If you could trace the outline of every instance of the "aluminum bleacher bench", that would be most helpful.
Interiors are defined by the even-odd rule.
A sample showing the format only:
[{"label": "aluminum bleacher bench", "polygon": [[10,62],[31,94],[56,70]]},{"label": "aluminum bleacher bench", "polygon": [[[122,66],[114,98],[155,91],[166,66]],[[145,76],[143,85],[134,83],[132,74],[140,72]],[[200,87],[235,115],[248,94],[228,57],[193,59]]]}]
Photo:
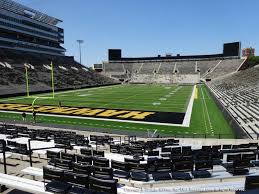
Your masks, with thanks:
[{"label": "aluminum bleacher bench", "polygon": [[22,172],[22,173],[26,175],[30,175],[34,177],[38,176],[36,177],[42,177],[43,175],[43,169],[34,167],[28,167],[20,171]]},{"label": "aluminum bleacher bench", "polygon": [[53,194],[50,192],[45,191],[44,187],[44,183],[42,182],[31,180],[25,178],[9,175],[1,173],[0,174],[0,183],[1,185],[5,185],[6,187],[13,188],[28,192],[42,194]]}]

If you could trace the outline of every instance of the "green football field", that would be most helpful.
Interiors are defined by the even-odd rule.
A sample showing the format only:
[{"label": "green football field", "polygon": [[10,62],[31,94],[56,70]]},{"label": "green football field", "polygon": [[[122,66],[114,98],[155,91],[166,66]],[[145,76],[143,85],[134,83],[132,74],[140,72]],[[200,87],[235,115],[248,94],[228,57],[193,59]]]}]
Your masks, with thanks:
[{"label": "green football field", "polygon": [[[52,94],[41,94],[31,97],[21,96],[10,98],[0,100],[0,103],[12,103],[27,104],[31,105],[35,98],[40,97],[35,101],[35,105],[49,105],[60,106],[76,107],[103,108],[121,110],[135,110],[148,111],[185,113],[191,97],[194,85],[152,85],[118,85],[61,92],[57,92],[54,99],[51,98]],[[189,127],[176,126],[158,125],[149,124],[148,122],[140,123],[120,122],[112,120],[99,120],[83,118],[73,118],[51,115],[47,116],[43,115],[38,115],[37,122],[42,123],[47,123],[60,124],[70,126],[78,126],[86,128],[101,128],[109,132],[116,132],[116,130],[137,131],[145,133],[149,130],[153,131],[157,130],[157,134],[163,135],[169,135],[179,137],[196,137],[233,138],[234,134],[231,128],[227,122],[211,97],[205,85],[197,85],[197,91],[196,98],[194,99]],[[22,120],[20,113],[0,112],[0,120]],[[27,121],[32,120],[29,115]]]},{"label": "green football field", "polygon": [[99,108],[113,108],[135,110],[143,110],[178,112],[185,112],[188,101],[192,91],[193,86],[180,86],[174,85],[168,86],[164,85],[117,85],[113,86],[101,87],[70,91],[56,93],[54,99],[48,98],[50,99],[44,97],[52,97],[52,94],[44,94],[38,95],[31,97],[20,97],[7,99],[2,101],[10,103],[19,103],[32,104],[32,103],[36,96],[44,98],[38,98],[35,104],[48,105],[58,105],[60,101],[62,106],[86,107]]}]

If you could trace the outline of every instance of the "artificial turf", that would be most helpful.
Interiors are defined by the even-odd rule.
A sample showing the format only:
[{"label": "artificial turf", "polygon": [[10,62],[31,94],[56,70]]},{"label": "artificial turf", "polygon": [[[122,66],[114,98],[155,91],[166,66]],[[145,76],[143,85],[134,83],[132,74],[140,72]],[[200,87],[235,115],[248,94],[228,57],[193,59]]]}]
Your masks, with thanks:
[{"label": "artificial turf", "polygon": [[[77,106],[99,108],[116,108],[121,109],[136,110],[176,112],[185,112],[192,92],[193,86],[169,85],[121,85],[117,86],[104,87],[78,90],[56,93],[55,95],[55,99],[37,99],[36,105],[37,104],[57,105],[60,100],[63,106]],[[51,116],[38,116],[37,120],[41,123],[47,123],[60,124],[70,126],[79,126],[85,128],[89,128],[93,129],[98,128],[107,129],[107,133],[111,129],[116,130],[139,131],[144,133],[148,130],[157,130],[157,134],[180,137],[195,137],[234,138],[234,133],[209,93],[207,87],[204,85],[197,85],[197,91],[198,89],[197,97],[194,101],[191,119],[190,127],[183,127],[156,125],[136,123],[132,123],[109,121],[92,120],[76,118],[66,118]],[[30,104],[36,98],[18,97],[16,98],[1,99],[1,102],[10,103],[17,103]],[[0,120],[22,120],[20,114],[10,113],[0,113]],[[40,94],[45,97],[51,96],[51,94]],[[27,120],[31,120],[30,115]]]}]

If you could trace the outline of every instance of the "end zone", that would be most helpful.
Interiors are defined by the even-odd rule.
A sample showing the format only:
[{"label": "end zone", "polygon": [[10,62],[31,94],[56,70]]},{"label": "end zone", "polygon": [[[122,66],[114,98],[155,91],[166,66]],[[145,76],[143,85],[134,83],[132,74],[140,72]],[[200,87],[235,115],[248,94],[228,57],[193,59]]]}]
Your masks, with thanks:
[{"label": "end zone", "polygon": [[34,109],[37,113],[39,115],[52,117],[51,116],[59,117],[95,120],[111,121],[133,123],[148,124],[157,125],[172,126],[185,127],[189,127],[191,118],[192,109],[196,91],[196,85],[194,85],[193,88],[186,111],[186,113],[176,112],[147,111],[141,110],[127,110],[123,109],[103,108],[82,107],[78,107],[64,106],[60,107],[51,105],[34,105],[28,104],[6,103],[0,103],[0,112],[9,112],[21,114],[19,113],[23,112],[32,113]]}]

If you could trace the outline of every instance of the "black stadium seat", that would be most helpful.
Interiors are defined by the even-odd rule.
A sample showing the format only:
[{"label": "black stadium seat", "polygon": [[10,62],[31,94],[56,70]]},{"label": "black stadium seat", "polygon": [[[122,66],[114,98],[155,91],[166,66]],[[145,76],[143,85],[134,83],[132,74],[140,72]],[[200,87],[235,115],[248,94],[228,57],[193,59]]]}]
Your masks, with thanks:
[{"label": "black stadium seat", "polygon": [[64,160],[56,158],[55,157],[54,162],[55,167],[62,168],[62,169],[71,170],[72,168],[72,161],[70,160]]},{"label": "black stadium seat", "polygon": [[191,180],[192,179],[189,173],[183,172],[172,172],[172,179],[177,180]]},{"label": "black stadium seat", "polygon": [[124,158],[124,161],[130,163],[135,163],[139,164],[141,160],[142,161],[144,159],[134,159],[128,158]]},{"label": "black stadium seat", "polygon": [[142,171],[133,171],[132,170],[131,175],[132,180],[141,181],[145,182],[149,181],[149,178],[147,173]]},{"label": "black stadium seat", "polygon": [[258,194],[259,193],[259,189],[252,189],[254,190],[242,191],[236,191],[235,194]]},{"label": "black stadium seat", "polygon": [[148,151],[147,154],[149,156],[159,156],[159,151]]},{"label": "black stadium seat", "polygon": [[86,165],[78,163],[73,163],[72,166],[73,172],[79,174],[90,175],[92,171],[92,166],[88,165]]},{"label": "black stadium seat", "polygon": [[[66,193],[70,188],[71,190],[71,185],[64,182],[64,171],[62,170],[48,168],[44,166],[43,169],[43,176],[45,188],[46,191],[61,194]],[[48,180],[51,181],[46,184],[45,180]]]},{"label": "black stadium seat", "polygon": [[129,170],[134,171],[145,171],[145,173],[148,169],[148,168],[147,164],[142,164],[132,163],[128,163],[129,165]]},{"label": "black stadium seat", "polygon": [[181,147],[173,147],[171,150],[172,157],[173,156],[180,156],[181,154]]},{"label": "black stadium seat", "polygon": [[128,179],[130,176],[128,163],[124,162],[114,161],[116,160],[111,160],[111,166],[113,169],[113,175],[114,177]]},{"label": "black stadium seat", "polygon": [[259,189],[259,177],[258,175],[256,176],[246,176],[245,186],[245,190]]},{"label": "black stadium seat", "polygon": [[172,179],[171,175],[167,172],[156,172],[152,173],[152,176],[155,181],[170,180]]},{"label": "black stadium seat", "polygon": [[228,154],[227,157],[227,162],[233,162],[235,160],[241,160],[241,154]]},{"label": "black stadium seat", "polygon": [[111,177],[112,179],[113,175],[113,169],[108,167],[102,167],[96,166],[92,166],[92,169],[93,175],[107,175]]},{"label": "black stadium seat", "polygon": [[130,177],[130,172],[121,170],[114,170],[113,173],[113,177],[121,178],[125,179],[129,179]]},{"label": "black stadium seat", "polygon": [[93,164],[94,166],[105,167],[109,167],[110,166],[109,162],[110,163],[109,159],[103,158],[99,158],[97,157],[93,159]]},{"label": "black stadium seat", "polygon": [[252,160],[256,160],[256,154],[242,154],[242,160],[247,160],[251,161]]},{"label": "black stadium seat", "polygon": [[248,169],[250,166],[250,161],[246,160],[235,160],[234,162],[233,160],[233,164],[232,167],[227,168],[227,172],[228,172],[234,175],[244,175],[248,174],[249,170]]},{"label": "black stadium seat", "polygon": [[68,183],[71,183],[79,187],[82,187],[88,189],[89,187],[89,176],[87,175],[79,174],[72,172],[68,171],[64,171],[64,181]]},{"label": "black stadium seat", "polygon": [[161,150],[161,152],[167,152],[165,153],[170,152],[171,153],[172,148],[170,147],[163,147]]},{"label": "black stadium seat", "polygon": [[129,164],[126,162],[121,162],[113,160],[111,160],[111,167],[114,169],[123,170],[124,171],[128,171],[129,169]]},{"label": "black stadium seat", "polygon": [[89,183],[91,191],[98,192],[102,192],[108,194],[117,194],[117,180],[105,180],[101,179],[91,176],[89,178]]},{"label": "black stadium seat", "polygon": [[46,152],[47,156],[48,159],[56,158],[60,158],[60,152],[56,152],[48,150],[47,149],[47,154]]},{"label": "black stadium seat", "polygon": [[93,156],[98,157],[104,157],[104,151],[99,151],[93,150]]},{"label": "black stadium seat", "polygon": [[61,159],[66,160],[70,160],[74,162],[75,160],[75,155],[73,154],[62,152],[60,154]]},{"label": "black stadium seat", "polygon": [[82,155],[90,156],[94,155],[92,153],[92,149],[88,149],[82,148],[81,147],[80,152]]},{"label": "black stadium seat", "polygon": [[85,164],[92,165],[92,160],[93,160],[92,156],[77,155],[76,156],[76,162],[79,163]]},{"label": "black stadium seat", "polygon": [[167,171],[171,171],[172,169],[172,163],[171,159],[167,159],[161,158],[163,159],[157,159],[159,160],[155,161],[155,170],[159,172],[160,171],[164,172]]},{"label": "black stadium seat", "polygon": [[194,178],[207,178],[211,177],[211,173],[207,170],[213,170],[213,162],[212,160],[206,161],[196,161],[195,164],[195,171],[192,171],[192,174]]},{"label": "black stadium seat", "polygon": [[193,169],[194,163],[191,161],[181,161],[173,163],[173,171],[182,172],[188,172],[193,171]]}]

